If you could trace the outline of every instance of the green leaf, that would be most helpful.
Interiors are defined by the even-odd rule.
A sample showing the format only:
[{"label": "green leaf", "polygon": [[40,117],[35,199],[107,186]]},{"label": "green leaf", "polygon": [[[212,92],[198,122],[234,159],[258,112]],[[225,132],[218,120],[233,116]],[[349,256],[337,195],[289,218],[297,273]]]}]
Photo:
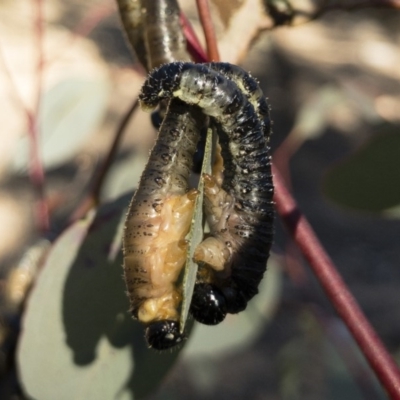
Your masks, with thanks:
[{"label": "green leaf", "polygon": [[245,311],[235,315],[229,314],[223,322],[215,326],[208,326],[196,323],[183,354],[184,359],[211,357],[212,358],[220,357],[229,352],[242,350],[256,339],[261,331],[272,318],[275,313],[276,309],[281,297],[282,283],[282,272],[276,258],[271,257],[268,262],[268,269],[259,287],[259,294],[250,301]]},{"label": "green leaf", "polygon": [[104,202],[109,201],[116,198],[130,190],[132,190],[139,185],[140,178],[148,162],[148,155],[134,152],[131,152],[126,158],[118,159],[113,162],[107,174],[101,190],[101,201]]},{"label": "green leaf", "polygon": [[320,136],[324,131],[328,122],[329,122],[328,118],[333,109],[337,106],[343,103],[346,99],[342,91],[335,87],[330,85],[326,85],[321,88],[302,105],[296,117],[295,126],[292,133],[298,140],[302,141]]},{"label": "green leaf", "polygon": [[[40,136],[39,140],[41,161],[46,169],[58,166],[72,158],[98,126],[104,114],[108,102],[109,88],[108,82],[104,80],[95,80],[89,81],[84,79],[73,77],[59,83],[44,94],[41,104],[39,122]],[[30,150],[31,142],[26,134],[20,142],[11,167],[14,172],[26,172],[30,157]]]},{"label": "green leaf", "polygon": [[371,138],[366,144],[342,163],[329,171],[324,180],[324,192],[332,200],[343,206],[365,211],[378,212],[400,205],[400,169],[399,165],[400,155],[400,128],[392,126],[386,126],[384,131]]},{"label": "green leaf", "polygon": [[[188,235],[189,246],[188,246],[186,263],[184,272],[183,283],[183,299],[180,318],[180,332],[184,331],[186,321],[188,316],[196,278],[198,268],[197,264],[193,261],[193,256],[196,248],[203,238],[203,204],[204,188],[203,179],[201,178],[198,185],[199,194],[196,199],[190,231]],[[201,177],[205,174],[210,174],[211,171],[213,136],[212,130],[208,128],[205,148],[205,152],[202,165]]]},{"label": "green leaf", "polygon": [[122,274],[122,263],[121,240],[124,220],[131,193],[101,207],[96,214],[79,221],[66,230],[56,242],[50,253],[28,301],[18,348],[17,359],[20,380],[24,390],[29,397],[42,400],[81,400],[140,399],[156,389],[161,380],[177,358],[178,352],[158,353],[146,348],[143,326],[132,319],[127,311],[129,306]]},{"label": "green leaf", "polygon": [[292,318],[296,327],[297,334],[291,337],[279,351],[277,357],[280,379],[280,398],[284,400],[299,400],[311,398],[354,400],[359,400],[367,398],[382,399],[387,398],[357,345],[344,325],[340,320],[335,317],[324,315],[322,319],[320,311],[308,307],[304,307],[299,309],[296,315],[292,314]]}]

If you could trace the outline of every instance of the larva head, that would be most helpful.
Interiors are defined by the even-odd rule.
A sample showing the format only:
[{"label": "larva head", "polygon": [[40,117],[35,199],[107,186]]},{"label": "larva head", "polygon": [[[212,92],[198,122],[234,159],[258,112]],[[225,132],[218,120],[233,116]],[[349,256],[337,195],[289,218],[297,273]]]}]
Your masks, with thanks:
[{"label": "larva head", "polygon": [[149,347],[158,350],[165,350],[173,347],[183,342],[185,338],[183,334],[180,333],[179,328],[179,324],[177,321],[167,320],[160,320],[152,323],[148,325],[145,331],[145,337]]},{"label": "larva head", "polygon": [[143,85],[139,97],[140,107],[145,111],[151,111],[158,105],[161,100],[165,99],[169,99],[173,97],[173,92],[179,87],[182,70],[189,68],[193,64],[178,62],[172,62],[174,63],[165,64],[158,68],[151,71]]},{"label": "larva head", "polygon": [[245,310],[247,306],[247,300],[245,296],[241,290],[238,290],[231,287],[228,287],[223,289],[223,293],[226,300],[226,302],[227,312],[231,314],[236,314]]},{"label": "larva head", "polygon": [[194,292],[192,299],[190,311],[194,318],[199,322],[208,325],[216,325],[223,321],[227,313],[225,297],[223,295],[220,290],[213,285],[205,283],[199,283],[195,285]]}]

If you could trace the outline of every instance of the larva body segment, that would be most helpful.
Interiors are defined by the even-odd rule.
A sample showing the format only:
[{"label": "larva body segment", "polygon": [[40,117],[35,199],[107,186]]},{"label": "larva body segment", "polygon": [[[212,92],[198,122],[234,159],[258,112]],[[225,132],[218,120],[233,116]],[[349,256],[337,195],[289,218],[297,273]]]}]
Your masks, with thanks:
[{"label": "larva body segment", "polygon": [[121,18],[130,43],[134,50],[137,57],[146,70],[150,70],[163,64],[178,60],[186,61],[190,59],[186,49],[186,40],[183,34],[180,22],[180,9],[177,0],[117,0]]},{"label": "larva body segment", "polygon": [[151,347],[162,349],[174,346],[183,339],[178,326],[179,317],[178,310],[181,300],[181,290],[175,285],[186,259],[186,245],[185,238],[190,226],[197,190],[188,190],[188,181],[193,157],[199,137],[200,129],[204,123],[205,116],[195,107],[190,109],[178,99],[173,99],[170,103],[166,117],[160,129],[159,137],[150,155],[149,161],[141,178],[139,186],[130,204],[124,231],[124,273],[133,316],[146,325],[146,338]]},{"label": "larva body segment", "polygon": [[120,16],[129,42],[133,48],[136,55],[142,65],[147,69],[148,65],[148,58],[146,54],[146,49],[144,35],[145,27],[143,21],[143,11],[144,9],[142,0],[117,0]]},{"label": "larva body segment", "polygon": [[219,62],[220,63],[212,62],[213,63],[205,64],[215,71],[220,73],[230,80],[234,81],[242,92],[245,94],[257,113],[263,121],[265,125],[264,126],[265,135],[269,140],[270,132],[270,126],[271,124],[269,112],[269,106],[265,97],[257,81],[247,72],[238,66],[227,63]]},{"label": "larva body segment", "polygon": [[196,250],[195,260],[201,265],[190,311],[198,321],[208,324],[215,324],[221,322],[227,313],[237,313],[246,308],[247,303],[258,291],[258,286],[264,274],[273,236],[273,189],[268,142],[270,132],[268,108],[260,94],[259,90],[247,76],[233,68],[219,67],[186,63],[172,63],[153,71],[145,83],[139,98],[145,107],[153,108],[160,100],[177,97],[188,104],[200,107],[206,115],[210,116],[218,134],[224,162],[224,174],[222,188],[213,177],[205,176],[206,213],[210,224],[211,234]]},{"label": "larva body segment", "polygon": [[186,40],[183,34],[180,22],[180,9],[177,0],[142,0],[145,4],[146,9],[145,20],[145,40],[147,52],[149,60],[149,69],[157,67],[163,64],[172,62],[178,60],[185,61],[189,61],[189,56],[186,50]]}]

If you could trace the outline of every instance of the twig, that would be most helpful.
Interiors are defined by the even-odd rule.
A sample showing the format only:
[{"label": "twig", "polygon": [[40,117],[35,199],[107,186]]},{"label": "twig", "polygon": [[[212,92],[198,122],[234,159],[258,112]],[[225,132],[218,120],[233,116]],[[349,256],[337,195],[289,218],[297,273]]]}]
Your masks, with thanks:
[{"label": "twig", "polygon": [[42,87],[43,63],[43,7],[42,0],[35,0],[34,7],[36,11],[36,17],[34,23],[34,29],[35,47],[38,58],[36,62],[36,71],[35,76],[36,82],[34,107],[32,111],[24,102],[19,93],[6,62],[1,48],[0,51],[0,63],[6,76],[11,89],[10,96],[16,107],[24,113],[26,119],[28,135],[30,142],[30,162],[28,170],[30,179],[34,192],[38,199],[35,205],[36,211],[35,213],[36,225],[39,231],[43,232],[47,232],[49,227],[49,213],[47,201],[45,195],[44,184],[45,180],[43,167],[40,159],[38,139],[39,133],[38,119],[39,115]]},{"label": "twig", "polygon": [[136,99],[131,106],[122,119],[114,137],[113,142],[106,156],[94,179],[91,190],[76,209],[72,215],[69,222],[71,223],[81,218],[92,208],[98,206],[100,194],[104,180],[117,153],[125,130],[131,117],[139,105],[138,99]]},{"label": "twig", "polygon": [[196,0],[198,10],[206,41],[208,58],[209,61],[219,61],[220,59],[218,47],[215,33],[214,26],[212,21],[209,7],[208,0]]},{"label": "twig", "polygon": [[30,158],[29,173],[31,182],[38,199],[36,206],[36,216],[38,228],[43,233],[47,232],[49,228],[49,213],[48,206],[45,194],[45,180],[44,171],[39,152],[39,136],[40,132],[39,123],[39,117],[41,97],[42,87],[43,65],[43,5],[42,0],[34,0],[36,12],[35,25],[35,48],[37,51],[38,57],[36,65],[36,87],[35,91],[36,97],[32,114],[28,112],[28,135],[30,139]]},{"label": "twig", "polygon": [[184,35],[187,41],[187,49],[190,54],[196,62],[202,63],[207,62],[207,57],[190,22],[187,18],[185,14],[181,11],[180,21],[181,19],[181,24],[183,28]]}]

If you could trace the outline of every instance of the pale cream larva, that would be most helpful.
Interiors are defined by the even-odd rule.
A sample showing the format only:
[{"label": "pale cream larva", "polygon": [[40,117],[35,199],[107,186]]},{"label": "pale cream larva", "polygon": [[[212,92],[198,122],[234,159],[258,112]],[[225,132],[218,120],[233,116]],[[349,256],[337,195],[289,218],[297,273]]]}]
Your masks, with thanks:
[{"label": "pale cream larva", "polygon": [[189,107],[177,99],[173,99],[170,103],[166,116],[160,128],[158,139],[153,149],[137,190],[130,204],[124,232],[124,273],[130,301],[132,315],[146,325],[146,338],[150,347],[162,350],[174,346],[184,339],[179,331],[179,306],[181,302],[181,289],[177,287],[176,282],[185,263],[187,245],[185,237],[189,231],[197,190],[189,190],[188,183],[193,157],[205,117],[197,107]]}]

